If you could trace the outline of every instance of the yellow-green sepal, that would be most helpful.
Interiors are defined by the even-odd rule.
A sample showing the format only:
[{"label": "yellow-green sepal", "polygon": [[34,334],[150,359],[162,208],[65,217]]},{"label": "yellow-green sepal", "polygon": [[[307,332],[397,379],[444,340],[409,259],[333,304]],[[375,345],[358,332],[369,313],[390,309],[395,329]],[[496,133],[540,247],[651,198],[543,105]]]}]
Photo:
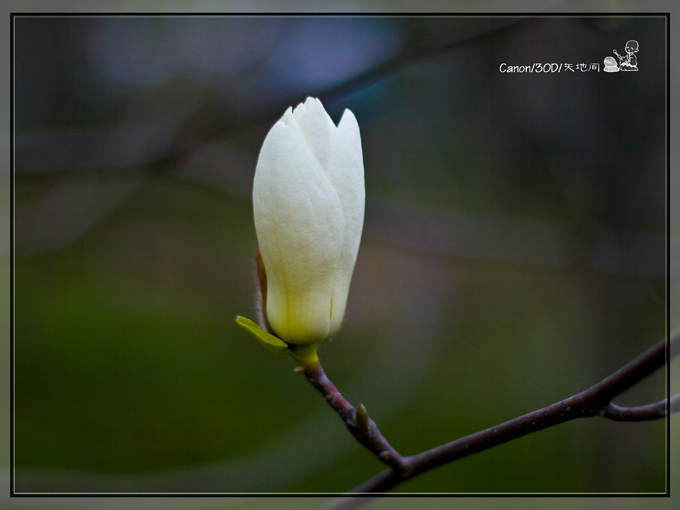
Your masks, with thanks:
[{"label": "yellow-green sepal", "polygon": [[284,341],[273,335],[265,331],[257,324],[248,318],[241,316],[237,316],[235,321],[235,323],[247,331],[253,336],[270,352],[277,355],[291,355],[293,354],[288,345]]},{"label": "yellow-green sepal", "polygon": [[319,360],[317,352],[318,346],[318,343],[304,344],[291,346],[291,354],[295,360],[300,364],[296,371],[301,371],[303,372],[314,367],[319,364]]}]

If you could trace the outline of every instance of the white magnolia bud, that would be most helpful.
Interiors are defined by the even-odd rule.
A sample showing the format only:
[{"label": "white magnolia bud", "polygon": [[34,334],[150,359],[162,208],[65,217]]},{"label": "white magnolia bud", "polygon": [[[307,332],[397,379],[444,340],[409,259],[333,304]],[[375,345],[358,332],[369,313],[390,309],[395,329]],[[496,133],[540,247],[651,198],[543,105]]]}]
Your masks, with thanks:
[{"label": "white magnolia bud", "polygon": [[304,104],[288,109],[266,136],[257,163],[253,191],[254,217],[259,247],[266,272],[266,289],[263,306],[268,324],[276,335],[288,343],[301,344],[317,342],[333,335],[339,330],[343,318],[351,279],[358,251],[363,226],[365,199],[363,160],[359,127],[351,111],[346,109],[337,128],[318,99],[308,97]]}]

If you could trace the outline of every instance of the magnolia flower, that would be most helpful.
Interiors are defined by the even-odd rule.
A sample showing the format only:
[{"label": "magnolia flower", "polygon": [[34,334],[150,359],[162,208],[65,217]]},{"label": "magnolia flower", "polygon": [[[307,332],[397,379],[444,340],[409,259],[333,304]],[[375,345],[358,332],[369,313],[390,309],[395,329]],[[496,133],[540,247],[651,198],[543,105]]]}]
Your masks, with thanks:
[{"label": "magnolia flower", "polygon": [[359,127],[351,111],[346,109],[337,128],[318,99],[311,97],[294,109],[289,108],[266,136],[257,163],[253,191],[254,218],[261,257],[259,268],[264,319],[271,332],[290,344],[306,344],[320,341],[333,335],[339,330],[344,315],[350,282],[355,264],[363,225],[365,198],[363,162]]}]

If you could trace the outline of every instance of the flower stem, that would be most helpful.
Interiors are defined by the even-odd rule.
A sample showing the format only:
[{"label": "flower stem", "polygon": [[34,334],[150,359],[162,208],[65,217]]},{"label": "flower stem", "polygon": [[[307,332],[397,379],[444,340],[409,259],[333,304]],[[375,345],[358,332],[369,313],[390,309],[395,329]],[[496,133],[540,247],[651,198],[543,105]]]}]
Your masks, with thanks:
[{"label": "flower stem", "polygon": [[328,378],[317,358],[317,364],[301,367],[303,372],[309,382],[324,396],[329,404],[341,417],[351,434],[364,446],[392,469],[398,472],[405,472],[407,467],[405,460],[388,442],[382,435],[374,421],[369,417],[365,407],[361,403],[358,407],[359,411],[347,401]]},{"label": "flower stem", "polygon": [[297,345],[289,344],[289,348],[292,355],[300,365],[296,370],[304,372],[307,370],[319,365],[319,359],[317,353],[318,343],[313,343],[309,344],[301,344]]}]

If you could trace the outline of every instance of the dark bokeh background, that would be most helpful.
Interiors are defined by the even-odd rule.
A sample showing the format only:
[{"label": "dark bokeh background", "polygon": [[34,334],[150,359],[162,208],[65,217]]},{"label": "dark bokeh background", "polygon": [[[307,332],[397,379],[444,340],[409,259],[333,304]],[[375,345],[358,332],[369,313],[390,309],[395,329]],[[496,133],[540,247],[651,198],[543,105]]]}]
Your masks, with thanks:
[{"label": "dark bokeh background", "polygon": [[[336,123],[345,107],[354,111],[362,131],[368,195],[365,228],[342,332],[319,351],[327,373],[352,403],[363,402],[390,442],[406,456],[501,422],[583,390],[665,335],[666,24],[664,18],[144,17],[16,18],[15,22],[16,233],[14,378],[16,487],[17,491],[342,492],[383,470],[380,463],[356,444],[333,413],[286,359],[272,357],[232,323],[236,313],[254,317],[252,256],[256,248],[250,194],[256,158],[266,132],[287,107],[318,95]],[[398,490],[412,492],[661,492],[666,490],[666,423],[620,424],[596,418],[565,424],[440,468],[404,484]],[[600,71],[546,74],[500,74],[501,62],[516,66],[540,62],[600,64]],[[639,73],[603,73],[603,59],[623,50],[629,38],[640,42]],[[647,404],[664,397],[665,375],[660,372],[617,401],[623,404]]]}]

